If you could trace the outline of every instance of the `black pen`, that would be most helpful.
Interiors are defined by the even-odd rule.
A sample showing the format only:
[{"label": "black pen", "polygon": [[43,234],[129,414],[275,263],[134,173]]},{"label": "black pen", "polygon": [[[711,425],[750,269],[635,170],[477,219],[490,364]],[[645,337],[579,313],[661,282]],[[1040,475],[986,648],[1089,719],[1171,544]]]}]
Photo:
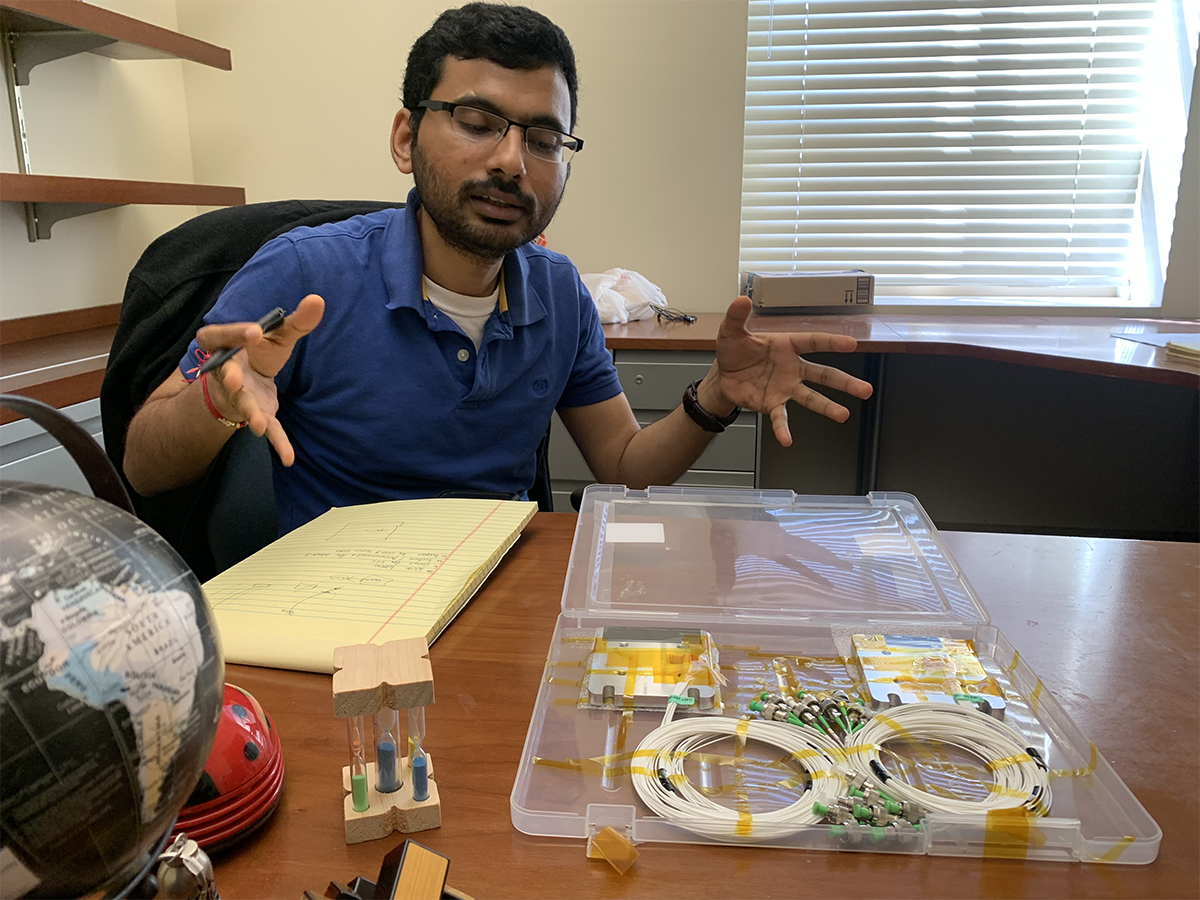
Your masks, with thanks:
[{"label": "black pen", "polygon": [[[218,368],[237,354],[241,348],[225,348],[215,352],[203,363],[199,370],[199,375],[204,375]],[[269,312],[256,322],[264,334],[273,330],[278,327],[285,321],[287,314],[284,309],[277,307]]]}]

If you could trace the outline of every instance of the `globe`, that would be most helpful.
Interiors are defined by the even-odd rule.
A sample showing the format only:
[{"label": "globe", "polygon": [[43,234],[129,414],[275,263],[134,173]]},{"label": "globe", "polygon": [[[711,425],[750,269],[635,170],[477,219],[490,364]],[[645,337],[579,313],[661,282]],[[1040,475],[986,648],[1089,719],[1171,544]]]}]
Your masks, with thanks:
[{"label": "globe", "polygon": [[129,883],[151,859],[204,770],[223,703],[224,665],[210,611],[197,578],[165,540],[139,520],[109,503],[60,488],[13,482],[0,484],[0,868],[4,873],[4,896],[72,896]]}]

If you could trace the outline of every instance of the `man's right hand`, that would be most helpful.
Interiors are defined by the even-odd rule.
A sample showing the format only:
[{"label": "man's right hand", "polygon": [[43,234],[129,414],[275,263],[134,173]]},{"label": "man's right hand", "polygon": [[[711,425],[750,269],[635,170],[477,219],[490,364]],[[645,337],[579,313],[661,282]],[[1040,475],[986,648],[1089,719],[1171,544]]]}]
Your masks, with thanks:
[{"label": "man's right hand", "polygon": [[286,467],[292,465],[295,455],[289,439],[277,419],[278,401],[274,378],[290,357],[297,341],[317,327],[323,315],[324,301],[319,295],[311,294],[303,299],[279,327],[265,334],[256,323],[234,323],[206,326],[197,331],[196,340],[201,349],[214,353],[223,348],[242,348],[241,352],[208,376],[210,399],[222,414],[235,421],[245,421],[256,435],[265,435]]}]

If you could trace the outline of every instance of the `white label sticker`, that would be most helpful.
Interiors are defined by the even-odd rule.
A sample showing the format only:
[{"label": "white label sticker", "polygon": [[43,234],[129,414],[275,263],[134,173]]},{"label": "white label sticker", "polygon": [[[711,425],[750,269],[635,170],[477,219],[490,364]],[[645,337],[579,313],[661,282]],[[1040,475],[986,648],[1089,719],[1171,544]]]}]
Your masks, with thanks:
[{"label": "white label sticker", "polygon": [[663,523],[631,523],[608,523],[605,533],[606,539],[609,543],[665,543],[665,535]]},{"label": "white label sticker", "polygon": [[24,865],[8,847],[2,847],[0,851],[0,882],[3,886],[4,897],[20,897],[27,893],[40,883],[39,879]]}]

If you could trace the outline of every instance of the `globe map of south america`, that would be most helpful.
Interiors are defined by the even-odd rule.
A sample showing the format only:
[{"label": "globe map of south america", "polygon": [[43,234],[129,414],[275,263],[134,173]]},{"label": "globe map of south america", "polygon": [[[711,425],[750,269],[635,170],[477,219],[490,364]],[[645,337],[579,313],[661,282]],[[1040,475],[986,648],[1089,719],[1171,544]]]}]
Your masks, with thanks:
[{"label": "globe map of south america", "polygon": [[0,487],[0,846],[6,895],[73,896],[136,874],[193,790],[210,751],[223,699],[224,667],[210,611],[196,577],[165,540],[136,518],[100,500],[45,485],[7,483]]}]

